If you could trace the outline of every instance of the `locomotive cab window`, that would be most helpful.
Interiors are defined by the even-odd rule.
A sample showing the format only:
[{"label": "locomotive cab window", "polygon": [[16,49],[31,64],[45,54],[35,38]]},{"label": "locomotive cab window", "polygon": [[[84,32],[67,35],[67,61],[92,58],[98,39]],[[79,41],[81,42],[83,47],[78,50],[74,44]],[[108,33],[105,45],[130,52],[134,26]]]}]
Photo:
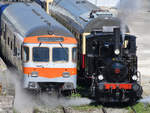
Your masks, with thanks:
[{"label": "locomotive cab window", "polygon": [[75,62],[77,61],[77,48],[72,48],[72,61]]},{"label": "locomotive cab window", "polygon": [[48,62],[49,60],[49,48],[45,47],[33,47],[33,61],[36,62]]},{"label": "locomotive cab window", "polygon": [[69,52],[68,48],[53,48],[53,61],[56,62],[62,61],[67,62],[69,57]]},{"label": "locomotive cab window", "polygon": [[25,46],[24,45],[22,54],[23,60],[24,62],[28,62],[29,60],[29,48]]}]

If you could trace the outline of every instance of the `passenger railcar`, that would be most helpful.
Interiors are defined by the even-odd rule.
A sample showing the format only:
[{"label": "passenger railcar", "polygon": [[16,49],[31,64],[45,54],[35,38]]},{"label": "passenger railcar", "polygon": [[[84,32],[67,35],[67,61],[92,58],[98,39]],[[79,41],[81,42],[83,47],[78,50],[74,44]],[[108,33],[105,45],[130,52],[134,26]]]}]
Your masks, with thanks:
[{"label": "passenger railcar", "polygon": [[23,73],[23,87],[29,89],[51,90],[52,88],[63,90],[72,90],[76,88],[76,80],[77,76],[76,63],[76,52],[77,42],[73,35],[67,29],[57,22],[50,16],[46,14],[46,13],[38,4],[32,3],[11,3],[13,4],[2,5],[0,9],[1,11],[1,21],[0,19],[1,25],[1,33],[0,44],[1,52],[4,58],[16,67],[19,71]]},{"label": "passenger railcar", "polygon": [[136,43],[136,37],[128,34],[129,30],[125,25],[125,30],[122,30],[122,23],[119,18],[118,18],[108,11],[104,11],[92,4],[87,1],[83,0],[52,0],[49,7],[50,13],[54,18],[64,25],[74,34],[78,41],[79,55],[79,72],[80,78],[88,78],[85,80],[91,80],[91,90],[93,95],[97,97],[96,99],[105,102],[124,102],[132,100],[136,100],[141,97],[142,93],[142,88],[139,82],[140,75],[137,68]]}]

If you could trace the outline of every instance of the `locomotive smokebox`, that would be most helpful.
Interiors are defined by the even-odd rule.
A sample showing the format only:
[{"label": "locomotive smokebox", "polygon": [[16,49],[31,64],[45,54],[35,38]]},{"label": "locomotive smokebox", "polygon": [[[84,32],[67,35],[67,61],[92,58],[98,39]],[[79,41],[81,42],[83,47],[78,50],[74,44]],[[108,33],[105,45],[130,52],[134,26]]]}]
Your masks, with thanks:
[{"label": "locomotive smokebox", "polygon": [[119,55],[120,53],[120,47],[121,49],[120,44],[120,28],[114,28],[114,32],[115,42],[115,46],[114,51],[116,55]]}]

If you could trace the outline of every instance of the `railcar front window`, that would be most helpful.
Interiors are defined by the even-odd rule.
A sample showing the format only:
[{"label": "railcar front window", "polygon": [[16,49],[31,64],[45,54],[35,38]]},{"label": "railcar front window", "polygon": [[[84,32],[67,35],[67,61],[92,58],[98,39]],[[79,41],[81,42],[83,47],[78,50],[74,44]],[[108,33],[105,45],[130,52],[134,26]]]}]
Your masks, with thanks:
[{"label": "railcar front window", "polygon": [[53,48],[53,61],[55,62],[59,61],[63,61],[67,62],[69,57],[68,54],[69,54],[68,49],[69,48]]},{"label": "railcar front window", "polygon": [[75,62],[77,61],[77,50],[78,49],[74,48],[72,50],[72,61]]},{"label": "railcar front window", "polygon": [[48,62],[49,60],[49,48],[43,47],[34,47],[33,50],[33,61],[36,62]]},{"label": "railcar front window", "polygon": [[23,49],[24,53],[23,51],[23,61],[25,62],[29,61],[29,48],[24,46]]}]

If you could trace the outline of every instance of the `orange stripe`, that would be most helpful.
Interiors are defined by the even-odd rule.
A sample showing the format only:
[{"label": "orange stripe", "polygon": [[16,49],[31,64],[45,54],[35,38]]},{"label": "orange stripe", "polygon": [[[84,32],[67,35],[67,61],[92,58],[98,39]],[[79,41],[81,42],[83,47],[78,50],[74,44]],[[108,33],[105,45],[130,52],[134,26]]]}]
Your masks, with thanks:
[{"label": "orange stripe", "polygon": [[[71,37],[67,37],[52,35],[43,35],[41,36],[37,36],[27,37],[24,38],[24,43],[40,43],[40,41],[38,41],[38,39],[40,37],[40,38],[44,37],[42,38],[46,37],[49,38],[47,37],[51,38],[53,37],[57,38],[61,38],[59,37],[64,38],[64,41],[62,42],[60,43],[70,44],[77,44],[77,42],[75,38]],[[41,42],[44,43],[51,43],[54,44],[59,43],[61,42]]]},{"label": "orange stripe", "polygon": [[73,75],[77,75],[77,71],[76,68],[36,68],[28,67],[24,67],[24,74],[32,75],[30,74],[34,71],[39,73],[37,74],[41,77],[51,78],[62,77],[62,73],[65,72],[69,72],[71,76]]}]

